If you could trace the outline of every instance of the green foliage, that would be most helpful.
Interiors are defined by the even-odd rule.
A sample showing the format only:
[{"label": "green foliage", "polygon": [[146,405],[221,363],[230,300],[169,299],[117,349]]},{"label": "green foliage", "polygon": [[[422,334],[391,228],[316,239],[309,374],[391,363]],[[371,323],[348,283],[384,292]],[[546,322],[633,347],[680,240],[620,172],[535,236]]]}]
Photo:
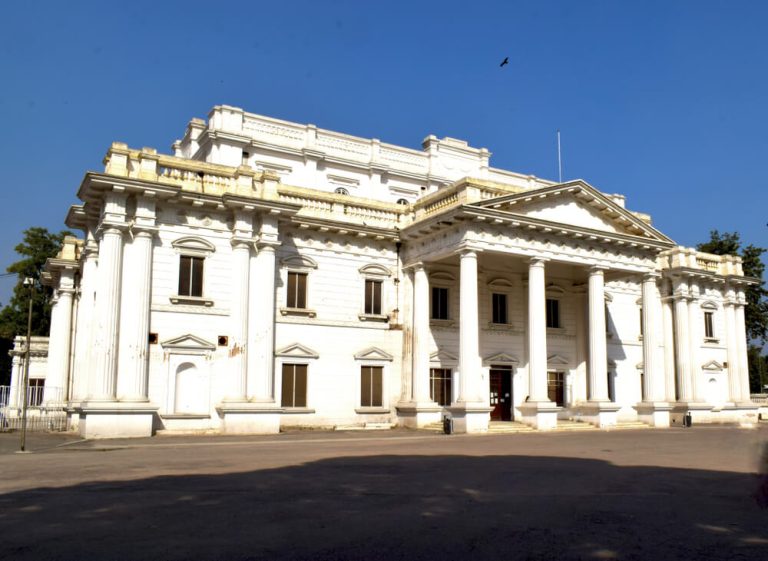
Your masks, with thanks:
[{"label": "green foliage", "polygon": [[768,356],[761,354],[761,348],[757,346],[751,345],[748,350],[749,377],[750,389],[750,393],[768,393],[764,386],[768,383]]},{"label": "green foliage", "polygon": [[17,335],[25,335],[27,330],[27,320],[30,289],[22,284],[25,277],[31,277],[36,280],[33,295],[32,318],[32,335],[47,335],[50,327],[51,303],[52,289],[39,284],[45,261],[51,257],[55,257],[61,248],[64,237],[72,234],[67,231],[51,234],[46,228],[34,227],[24,231],[23,241],[15,247],[15,251],[23,258],[9,266],[6,272],[18,274],[18,278],[10,301],[0,312],[0,349],[4,349],[0,357],[0,383],[6,383],[10,376],[10,359],[6,350],[11,348],[13,338]]},{"label": "green foliage", "polygon": [[748,340],[760,340],[764,345],[768,337],[768,295],[763,278],[765,266],[761,259],[762,254],[768,250],[750,244],[742,248],[739,232],[721,233],[714,229],[710,234],[710,241],[697,245],[697,250],[718,255],[732,254],[741,256],[744,275],[762,281],[758,284],[749,286],[745,292],[747,304],[745,308],[745,322]]}]

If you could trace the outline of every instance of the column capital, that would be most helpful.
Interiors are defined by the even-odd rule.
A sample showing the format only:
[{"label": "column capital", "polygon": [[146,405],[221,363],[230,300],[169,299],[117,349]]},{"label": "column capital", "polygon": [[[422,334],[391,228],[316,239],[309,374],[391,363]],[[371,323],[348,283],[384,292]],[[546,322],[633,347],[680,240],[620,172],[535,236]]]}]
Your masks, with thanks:
[{"label": "column capital", "polygon": [[256,248],[258,252],[270,252],[274,253],[280,244],[280,243],[271,242],[263,241],[259,241],[254,243],[254,247]]},{"label": "column capital", "polygon": [[653,271],[648,272],[644,273],[642,277],[643,281],[654,281],[654,282],[661,278],[662,276],[659,272]]},{"label": "column capital", "polygon": [[603,265],[591,265],[589,268],[589,274],[592,275],[600,275],[602,276],[607,269],[608,271],[608,267]]},{"label": "column capital", "polygon": [[540,257],[533,257],[526,260],[530,268],[537,267],[544,267],[549,260],[548,258]]},{"label": "column capital", "polygon": [[233,249],[249,249],[254,240],[252,238],[236,236],[234,236],[230,239],[230,243]]},{"label": "column capital", "polygon": [[482,251],[470,248],[464,248],[459,251],[460,258],[477,258],[478,253]]},{"label": "column capital", "polygon": [[422,261],[420,261],[410,264],[404,266],[403,269],[410,269],[414,271],[415,272],[421,271],[425,271],[426,269],[426,263]]},{"label": "column capital", "polygon": [[134,224],[131,228],[131,232],[135,237],[148,238],[153,239],[158,232],[158,228],[155,226],[142,225]]}]

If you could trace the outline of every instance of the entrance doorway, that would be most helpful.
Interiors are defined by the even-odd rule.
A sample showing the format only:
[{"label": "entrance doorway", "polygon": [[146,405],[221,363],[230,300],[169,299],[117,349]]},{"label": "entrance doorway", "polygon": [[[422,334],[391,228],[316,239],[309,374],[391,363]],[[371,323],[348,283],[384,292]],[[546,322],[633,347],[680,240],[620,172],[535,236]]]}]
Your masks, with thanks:
[{"label": "entrance doorway", "polygon": [[491,412],[491,420],[502,421],[512,421],[514,416],[512,405],[513,401],[512,394],[512,368],[509,366],[491,366],[490,373],[490,406],[493,408]]}]

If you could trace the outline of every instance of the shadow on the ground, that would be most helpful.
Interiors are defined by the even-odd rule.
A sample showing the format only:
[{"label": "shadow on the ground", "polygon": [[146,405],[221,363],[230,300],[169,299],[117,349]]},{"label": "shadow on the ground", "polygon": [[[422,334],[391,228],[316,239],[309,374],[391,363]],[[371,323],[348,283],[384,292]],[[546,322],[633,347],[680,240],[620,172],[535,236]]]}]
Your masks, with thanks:
[{"label": "shadow on the ground", "polygon": [[370,456],[329,459],[286,468],[219,475],[170,476],[17,492],[0,496],[0,559],[145,559],[267,559],[363,559],[643,559],[768,559],[768,515],[752,498],[758,479],[748,474],[644,467],[618,467],[603,461],[564,458],[505,456]]}]

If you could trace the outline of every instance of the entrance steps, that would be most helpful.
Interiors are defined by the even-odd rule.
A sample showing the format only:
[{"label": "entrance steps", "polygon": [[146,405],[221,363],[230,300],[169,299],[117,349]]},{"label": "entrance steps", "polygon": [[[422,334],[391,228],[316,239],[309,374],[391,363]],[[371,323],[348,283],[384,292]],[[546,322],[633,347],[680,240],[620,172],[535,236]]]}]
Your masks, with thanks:
[{"label": "entrance steps", "polygon": [[608,427],[607,431],[608,430],[629,430],[644,429],[648,429],[653,428],[646,423],[639,421],[620,421],[614,426]]},{"label": "entrance steps", "polygon": [[488,434],[509,434],[529,432],[534,432],[533,428],[520,422],[510,421],[492,421],[489,423]]},{"label": "entrance steps", "polygon": [[597,427],[591,424],[586,422],[558,419],[556,428],[552,432],[565,432],[584,431],[597,430]]}]

